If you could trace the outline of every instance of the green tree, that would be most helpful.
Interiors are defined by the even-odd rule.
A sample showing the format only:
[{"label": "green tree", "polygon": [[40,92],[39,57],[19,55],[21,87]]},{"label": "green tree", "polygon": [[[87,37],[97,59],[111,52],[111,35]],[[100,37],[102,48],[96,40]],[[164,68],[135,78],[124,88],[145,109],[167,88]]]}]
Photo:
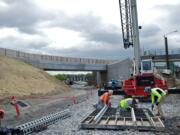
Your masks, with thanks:
[{"label": "green tree", "polygon": [[59,80],[63,81],[67,79],[67,75],[63,74],[58,74],[54,76]]}]

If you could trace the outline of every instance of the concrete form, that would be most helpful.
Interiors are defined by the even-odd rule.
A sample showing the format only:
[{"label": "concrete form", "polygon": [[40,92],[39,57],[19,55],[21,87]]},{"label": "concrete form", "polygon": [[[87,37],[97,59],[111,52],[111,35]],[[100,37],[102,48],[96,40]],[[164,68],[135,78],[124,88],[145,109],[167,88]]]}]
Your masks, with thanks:
[{"label": "concrete form", "polygon": [[93,112],[87,117],[82,121],[80,127],[83,129],[96,129],[115,130],[120,130],[133,129],[141,131],[162,131],[166,128],[165,127],[163,123],[159,117],[153,115],[151,111],[148,109],[143,108],[134,110],[134,109],[129,110],[129,111],[124,110],[120,110],[118,113],[118,109],[114,108],[108,108],[106,112],[104,114],[99,120],[97,124],[96,120],[95,122],[94,119],[100,111],[101,110],[96,110]]}]

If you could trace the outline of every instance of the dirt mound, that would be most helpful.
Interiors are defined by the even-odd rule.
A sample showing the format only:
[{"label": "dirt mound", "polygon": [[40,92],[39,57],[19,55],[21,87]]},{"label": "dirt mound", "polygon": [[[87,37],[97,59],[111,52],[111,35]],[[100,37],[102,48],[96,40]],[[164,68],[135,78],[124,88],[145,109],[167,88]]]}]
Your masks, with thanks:
[{"label": "dirt mound", "polygon": [[34,67],[19,60],[14,59],[2,56],[0,56],[0,95],[4,96],[9,95],[20,95],[20,96],[24,95],[41,94],[45,94],[55,92],[61,92],[68,91],[69,89],[69,87],[67,86],[62,82],[56,79],[48,74],[42,70]]}]

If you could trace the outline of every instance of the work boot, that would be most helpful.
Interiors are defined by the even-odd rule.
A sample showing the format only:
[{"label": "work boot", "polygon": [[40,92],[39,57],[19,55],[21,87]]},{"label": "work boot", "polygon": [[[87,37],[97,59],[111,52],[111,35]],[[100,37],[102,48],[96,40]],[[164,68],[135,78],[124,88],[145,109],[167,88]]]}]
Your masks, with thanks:
[{"label": "work boot", "polygon": [[161,116],[159,112],[155,115],[158,116],[160,117]]}]

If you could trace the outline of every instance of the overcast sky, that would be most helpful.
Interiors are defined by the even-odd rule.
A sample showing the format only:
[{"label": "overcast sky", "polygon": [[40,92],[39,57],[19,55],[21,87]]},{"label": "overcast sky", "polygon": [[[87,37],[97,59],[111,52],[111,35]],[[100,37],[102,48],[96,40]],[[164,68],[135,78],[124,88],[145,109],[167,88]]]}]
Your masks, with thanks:
[{"label": "overcast sky", "polygon": [[[93,58],[110,59],[122,59],[133,56],[132,49],[123,49],[118,0],[0,0],[0,47],[14,49],[29,52],[44,54],[48,54],[64,56]],[[179,44],[180,42],[180,16],[179,18],[180,10],[180,0],[137,0],[139,24],[143,27],[140,31],[141,48],[146,49],[144,50],[159,48],[157,49],[164,48],[163,34],[164,34],[174,30],[179,30],[179,32],[168,36],[169,44],[169,48],[180,48]]]}]

